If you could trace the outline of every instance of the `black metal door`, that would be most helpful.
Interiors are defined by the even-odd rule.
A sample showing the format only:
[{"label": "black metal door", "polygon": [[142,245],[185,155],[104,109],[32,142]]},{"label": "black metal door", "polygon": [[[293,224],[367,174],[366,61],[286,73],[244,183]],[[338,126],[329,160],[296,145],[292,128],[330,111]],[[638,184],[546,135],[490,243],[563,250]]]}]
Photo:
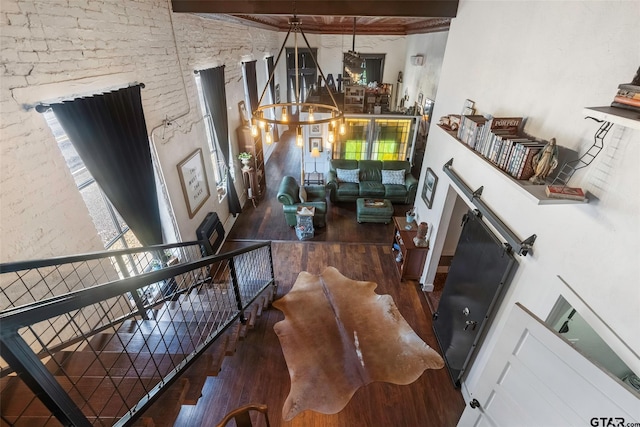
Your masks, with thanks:
[{"label": "black metal door", "polygon": [[464,216],[463,228],[444,287],[437,311],[434,315],[433,327],[444,357],[447,367],[456,386],[460,387],[460,380],[478,343],[483,331],[495,308],[496,302],[506,287],[515,260],[510,250],[497,239],[480,218],[480,212],[470,211]]}]

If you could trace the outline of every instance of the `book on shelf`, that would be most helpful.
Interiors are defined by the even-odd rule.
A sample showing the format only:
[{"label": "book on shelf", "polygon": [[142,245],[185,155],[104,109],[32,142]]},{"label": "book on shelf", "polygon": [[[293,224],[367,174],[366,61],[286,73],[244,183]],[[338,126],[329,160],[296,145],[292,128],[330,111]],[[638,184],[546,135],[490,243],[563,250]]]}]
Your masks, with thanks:
[{"label": "book on shelf", "polygon": [[549,198],[565,199],[581,201],[584,201],[586,197],[583,190],[577,187],[571,187],[559,185],[547,185],[545,188],[545,192]]},{"label": "book on shelf", "polygon": [[640,86],[632,84],[633,83],[628,83],[626,84],[622,84],[618,85],[618,89],[621,90],[626,90],[634,92],[640,92]]},{"label": "book on shelf", "polygon": [[541,148],[542,150],[546,144],[537,143],[535,144],[531,144],[526,146],[524,151],[522,163],[519,166],[517,173],[516,178],[520,180],[527,180],[532,177],[535,173],[532,162],[533,157],[540,152]]},{"label": "book on shelf", "polygon": [[632,99],[640,99],[640,88],[636,89],[638,90],[622,89],[618,89],[616,96],[619,96]]},{"label": "book on shelf", "polygon": [[460,124],[457,135],[459,139],[463,141],[467,145],[473,148],[475,147],[481,128],[485,125],[486,121],[485,117],[481,115],[462,115]]},{"label": "book on shelf", "polygon": [[632,106],[639,107],[640,107],[640,96],[638,99],[621,96],[618,95],[614,97],[614,102],[615,102]]},{"label": "book on shelf", "polygon": [[614,101],[609,105],[612,107],[624,109],[632,111],[639,112],[640,114],[640,107],[635,106],[624,103],[622,103]]}]

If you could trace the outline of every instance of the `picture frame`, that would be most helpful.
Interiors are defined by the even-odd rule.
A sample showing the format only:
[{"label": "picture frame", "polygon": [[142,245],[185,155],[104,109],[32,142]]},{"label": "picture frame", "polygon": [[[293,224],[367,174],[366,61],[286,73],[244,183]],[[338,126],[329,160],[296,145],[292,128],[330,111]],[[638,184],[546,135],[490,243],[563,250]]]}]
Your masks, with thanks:
[{"label": "picture frame", "polygon": [[194,151],[177,165],[178,172],[189,216],[192,219],[210,196],[210,192],[204,164],[204,160],[201,147]]},{"label": "picture frame", "polygon": [[323,147],[322,138],[320,137],[310,137],[309,140],[309,152],[312,152],[314,148],[318,148],[319,152],[323,152]]},{"label": "picture frame", "polygon": [[238,102],[238,107],[240,115],[242,125],[248,125],[249,123],[249,117],[245,102],[244,100]]},{"label": "picture frame", "polygon": [[313,123],[315,124],[311,124],[310,129],[310,135],[317,136],[321,135],[321,124],[317,123]]},{"label": "picture frame", "polygon": [[435,174],[431,168],[427,168],[423,187],[422,192],[422,198],[425,203],[429,209],[431,209],[435,193],[438,178]]}]

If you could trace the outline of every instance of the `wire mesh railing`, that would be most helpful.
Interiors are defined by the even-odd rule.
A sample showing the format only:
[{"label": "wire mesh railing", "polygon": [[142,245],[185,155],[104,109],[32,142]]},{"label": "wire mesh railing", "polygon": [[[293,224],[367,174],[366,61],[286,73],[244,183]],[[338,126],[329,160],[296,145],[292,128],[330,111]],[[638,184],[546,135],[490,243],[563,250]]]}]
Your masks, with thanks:
[{"label": "wire mesh railing", "polygon": [[[169,384],[236,319],[244,319],[243,311],[268,287],[274,285],[271,245],[267,242],[224,254],[173,265],[164,262],[164,269],[144,268],[147,272],[134,277],[108,281],[7,309],[1,312],[0,350],[5,368],[0,379],[0,403],[3,421],[9,424],[68,425],[127,425]],[[138,302],[132,301],[132,294],[139,295]]]},{"label": "wire mesh railing", "polygon": [[77,290],[91,287],[103,283],[134,276],[171,265],[191,262],[202,258],[203,249],[199,241],[127,249],[114,251],[106,251],[74,256],[0,264],[0,311],[23,305],[46,298],[58,296]]}]

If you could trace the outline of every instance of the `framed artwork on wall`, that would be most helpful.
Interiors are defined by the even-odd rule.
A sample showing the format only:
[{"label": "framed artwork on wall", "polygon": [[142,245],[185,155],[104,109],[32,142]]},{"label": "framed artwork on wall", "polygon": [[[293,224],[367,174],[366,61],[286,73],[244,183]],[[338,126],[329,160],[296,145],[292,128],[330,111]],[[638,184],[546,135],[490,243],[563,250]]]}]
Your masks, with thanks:
[{"label": "framed artwork on wall", "polygon": [[321,125],[319,124],[312,124],[310,127],[310,135],[315,136],[320,136],[321,134]]},{"label": "framed artwork on wall", "polygon": [[249,123],[249,116],[248,112],[246,108],[246,105],[244,100],[240,101],[239,101],[238,105],[240,117],[241,119],[242,125],[248,125]]},{"label": "framed artwork on wall", "polygon": [[198,211],[210,196],[210,193],[202,153],[202,149],[197,149],[177,165],[178,172],[190,220]]},{"label": "framed artwork on wall", "polygon": [[319,152],[322,152],[323,150],[322,138],[320,137],[310,137],[309,140],[309,151],[312,152],[314,148],[317,148]]},{"label": "framed artwork on wall", "polygon": [[427,168],[423,187],[422,192],[422,198],[425,203],[430,210],[432,205],[438,178],[435,174],[431,168]]}]

